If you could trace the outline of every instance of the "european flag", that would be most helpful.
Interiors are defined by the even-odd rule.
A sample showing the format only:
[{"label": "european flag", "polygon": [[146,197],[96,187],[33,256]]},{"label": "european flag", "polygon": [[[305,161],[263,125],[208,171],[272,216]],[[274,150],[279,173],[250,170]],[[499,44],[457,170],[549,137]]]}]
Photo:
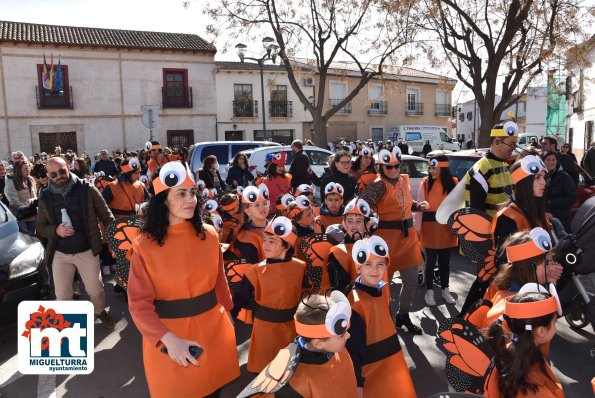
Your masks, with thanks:
[{"label": "european flag", "polygon": [[54,77],[54,90],[60,94],[63,89],[63,75],[61,67],[61,64],[60,55],[59,58],[57,66]]}]

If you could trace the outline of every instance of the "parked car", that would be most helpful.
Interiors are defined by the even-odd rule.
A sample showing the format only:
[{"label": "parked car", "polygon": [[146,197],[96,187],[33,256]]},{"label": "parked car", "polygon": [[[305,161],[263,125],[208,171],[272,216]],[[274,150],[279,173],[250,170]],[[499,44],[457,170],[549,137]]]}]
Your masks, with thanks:
[{"label": "parked car", "polygon": [[17,309],[19,303],[24,300],[49,299],[49,287],[45,286],[41,277],[40,268],[44,258],[44,248],[39,240],[19,230],[16,218],[4,204],[0,203],[0,327],[16,321]]},{"label": "parked car", "polygon": [[189,152],[188,163],[191,171],[196,174],[198,170],[202,167],[202,160],[209,155],[216,155],[219,165],[219,172],[224,180],[227,176],[227,172],[228,168],[226,166],[238,152],[246,151],[255,148],[266,146],[271,146],[280,147],[280,144],[268,141],[213,141],[207,142],[196,143]]},{"label": "parked car", "polygon": [[517,145],[518,146],[523,148],[531,146],[532,139],[535,138],[536,141],[539,146],[540,138],[537,134],[525,133],[521,133],[518,138]]}]

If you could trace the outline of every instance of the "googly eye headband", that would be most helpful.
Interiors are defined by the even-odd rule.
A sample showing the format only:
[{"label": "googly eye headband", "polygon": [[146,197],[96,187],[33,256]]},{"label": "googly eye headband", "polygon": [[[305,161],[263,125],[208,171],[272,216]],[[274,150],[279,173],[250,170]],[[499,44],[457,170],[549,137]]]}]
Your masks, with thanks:
[{"label": "googly eye headband", "polygon": [[378,258],[387,258],[388,262],[388,245],[380,236],[370,236],[372,237],[359,240],[355,243],[352,249],[352,257],[358,269],[368,261]]},{"label": "googly eye headband", "polygon": [[272,155],[272,159],[271,162],[277,165],[281,166],[285,166],[286,157],[287,155],[285,152],[281,151],[282,152],[278,152]]},{"label": "googly eye headband", "polygon": [[401,161],[402,154],[400,149],[396,145],[391,151],[384,149],[381,150],[378,155],[378,160],[379,164],[394,165]]},{"label": "googly eye headband", "polygon": [[213,220],[213,225],[216,231],[219,232],[223,227],[223,221],[221,217],[218,213],[212,213],[211,216],[212,222]]},{"label": "googly eye headband", "polygon": [[440,161],[434,158],[435,159],[430,159],[428,163],[429,163],[429,165],[435,168],[448,168],[449,162],[447,161]]},{"label": "googly eye headband", "polygon": [[533,155],[527,155],[520,160],[520,165],[511,175],[513,180],[515,184],[527,177],[534,176],[538,174],[543,170],[545,170],[545,165],[542,160],[538,157]]},{"label": "googly eye headband", "polygon": [[218,205],[216,201],[212,199],[208,199],[203,206],[203,208],[211,214],[216,212],[218,207]]},{"label": "googly eye headband", "polygon": [[144,148],[148,151],[161,149],[161,145],[159,143],[155,144],[154,145],[151,141],[147,141],[144,146]]},{"label": "googly eye headband", "polygon": [[214,188],[210,189],[204,188],[201,193],[202,197],[206,200],[211,199],[213,199],[217,197],[217,190]]},{"label": "googly eye headband", "polygon": [[515,303],[510,301],[511,296],[506,299],[505,304],[504,315],[513,319],[527,319],[536,318],[554,313],[554,312],[561,316],[563,312],[556,288],[553,284],[549,283],[547,289],[543,286],[536,283],[525,284],[519,291],[518,294],[525,293],[544,293],[550,295],[547,299],[539,301],[531,302]]},{"label": "googly eye headband", "polygon": [[269,201],[269,191],[265,184],[261,184],[257,187],[253,186],[249,186],[244,189],[242,193],[242,203],[247,204],[264,203]]},{"label": "googly eye headband", "polygon": [[297,238],[296,234],[292,230],[293,226],[291,220],[286,217],[281,216],[273,219],[268,223],[266,228],[264,232],[277,236],[287,242],[290,246],[294,245]]},{"label": "googly eye headband", "polygon": [[148,178],[146,175],[141,175],[139,179],[140,182],[146,185],[147,184],[149,183],[149,179]]},{"label": "googly eye headband", "polygon": [[202,191],[203,190],[206,188],[206,183],[202,180],[198,180],[196,184],[197,188]]},{"label": "googly eye headband", "polygon": [[176,161],[177,162],[169,162],[162,167],[157,178],[153,179],[153,187],[156,195],[165,190],[179,186],[196,187],[196,184],[190,171],[186,165]]},{"label": "googly eye headband", "polygon": [[230,211],[234,209],[239,206],[239,200],[237,196],[238,195],[232,194],[233,199],[232,202],[229,203],[225,205],[220,205],[221,209],[224,211]]},{"label": "googly eye headband", "polygon": [[331,182],[325,186],[325,195],[334,194],[332,193],[337,194],[343,197],[344,191],[344,189],[342,185],[338,183]]},{"label": "googly eye headband", "polygon": [[295,218],[305,210],[311,206],[311,202],[310,201],[307,197],[303,195],[300,195],[295,198],[296,207],[289,211],[287,215],[288,218],[293,219]]},{"label": "googly eye headband", "polygon": [[296,197],[297,196],[302,195],[306,193],[314,193],[314,190],[312,186],[307,184],[300,184],[297,188],[295,192]]},{"label": "googly eye headband", "polygon": [[[497,125],[491,130],[490,137],[509,137],[516,136],[518,132],[518,125],[512,120],[510,120],[501,125]],[[514,112],[509,112],[509,117],[514,118]]]},{"label": "googly eye headband", "polygon": [[312,325],[300,323],[294,315],[294,320],[297,334],[303,337],[314,339],[315,338],[321,339],[336,336],[342,335],[349,329],[351,314],[351,307],[347,298],[340,291],[333,291],[330,295],[330,299],[335,302],[329,309],[326,315],[324,324]]},{"label": "googly eye headband", "polygon": [[276,206],[278,210],[286,210],[290,202],[295,201],[295,198],[290,194],[284,194],[280,199],[280,203]]},{"label": "googly eye headband", "polygon": [[123,173],[127,173],[132,171],[136,171],[140,166],[140,164],[137,158],[130,158],[128,163],[120,167]]},{"label": "googly eye headband", "polygon": [[359,155],[362,156],[372,156],[372,151],[369,147],[365,146],[364,145],[360,151],[359,150]]},{"label": "googly eye headband", "polygon": [[346,206],[343,215],[345,216],[349,214],[358,214],[364,217],[369,217],[370,213],[370,207],[368,203],[364,199],[358,198],[353,198]]},{"label": "googly eye headband", "polygon": [[543,228],[538,227],[531,230],[530,233],[531,240],[521,244],[507,247],[506,250],[507,258],[509,263],[513,263],[541,255],[545,254],[552,249],[552,244],[550,236]]}]

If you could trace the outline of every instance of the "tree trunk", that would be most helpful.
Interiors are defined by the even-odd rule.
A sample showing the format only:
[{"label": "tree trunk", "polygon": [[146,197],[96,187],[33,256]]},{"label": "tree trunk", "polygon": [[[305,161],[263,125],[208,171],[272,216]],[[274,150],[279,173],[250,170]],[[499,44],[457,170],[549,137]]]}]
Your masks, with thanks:
[{"label": "tree trunk", "polygon": [[[493,111],[486,104],[485,111],[481,112],[481,126],[479,126],[478,147],[481,148],[486,148],[490,147],[491,142],[490,138],[491,128],[495,125],[497,121]],[[493,101],[485,101],[492,103],[488,105],[493,107]]]},{"label": "tree trunk", "polygon": [[314,114],[313,117],[313,126],[314,130],[312,133],[312,138],[315,145],[322,148],[327,148],[327,141],[326,120],[321,116],[316,117]]}]

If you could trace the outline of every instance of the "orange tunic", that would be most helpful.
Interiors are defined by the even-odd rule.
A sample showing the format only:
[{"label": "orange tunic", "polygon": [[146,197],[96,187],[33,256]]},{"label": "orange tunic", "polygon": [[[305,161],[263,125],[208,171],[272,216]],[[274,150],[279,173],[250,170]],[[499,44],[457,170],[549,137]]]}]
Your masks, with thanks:
[{"label": "orange tunic", "polygon": [[324,230],[321,232],[324,233],[329,226],[335,224],[341,224],[343,220],[343,215],[332,216],[323,214],[321,214],[316,217],[316,220],[319,220],[322,224]]},{"label": "orange tunic", "polygon": [[[201,239],[188,221],[168,227],[164,245],[160,246],[146,234],[142,234],[133,242],[128,291],[129,309],[135,324],[143,336],[143,361],[151,397],[202,397],[210,394],[236,378],[240,375],[234,328],[226,311],[233,307],[223,268],[223,261],[219,245],[218,236],[213,227],[205,225],[205,240]],[[155,311],[154,300],[181,300],[199,296],[215,290],[218,303],[208,311],[186,318],[160,318]],[[160,350],[160,340],[169,331],[181,338],[197,341],[205,350],[199,359],[200,366],[181,367]]]},{"label": "orange tunic", "polygon": [[158,166],[157,161],[153,159],[149,159],[147,163],[149,171],[151,171],[150,172],[152,176],[155,172]]},{"label": "orange tunic", "polygon": [[516,294],[516,292],[496,290],[492,285],[484,297],[483,298],[492,302],[492,307],[485,311],[477,311],[471,314],[467,319],[470,322],[479,328],[484,328],[489,326],[501,316],[504,312],[506,298]]},{"label": "orange tunic", "polygon": [[144,186],[141,182],[137,181],[131,184],[121,182],[116,179],[109,184],[110,189],[113,197],[111,202],[107,204],[116,218],[121,218],[130,216],[135,214],[136,210],[134,205],[141,204],[145,201],[145,190]]},{"label": "orange tunic", "polygon": [[[292,342],[297,335],[295,328],[293,316],[302,296],[302,285],[305,269],[305,262],[295,259],[285,262],[276,262],[268,264],[264,262],[254,265],[247,269],[245,276],[250,282],[254,288],[254,299],[256,304],[253,311],[254,317],[248,359],[247,369],[251,372],[260,372],[274,359],[278,352]],[[271,312],[278,318],[274,321],[267,315]],[[286,314],[280,316],[279,311],[273,310],[287,310]],[[263,306],[267,314],[263,314],[258,308]]]},{"label": "orange tunic", "polygon": [[355,262],[352,257],[352,252],[353,244],[347,244],[343,243],[336,246],[333,246],[330,251],[344,270],[349,274],[351,281],[355,280],[359,274],[356,268]]},{"label": "orange tunic", "polygon": [[259,263],[265,259],[263,246],[264,240],[264,228],[253,228],[242,226],[236,236],[230,244],[228,249],[238,257],[240,258],[244,258],[250,263]]},{"label": "orange tunic", "polygon": [[355,176],[357,180],[357,185],[360,192],[363,192],[367,186],[371,184],[373,182],[378,178],[378,174],[377,173],[373,173],[366,169],[362,172],[364,173],[359,173]]},{"label": "orange tunic", "polygon": [[393,397],[416,398],[416,393],[406,361],[398,339],[397,332],[390,312],[389,305],[385,297],[389,295],[389,286],[387,283],[382,289],[382,295],[377,297],[360,290],[353,289],[348,298],[352,306],[352,310],[361,316],[365,322],[366,346],[362,361],[362,375],[365,379],[364,392],[365,397]]},{"label": "orange tunic", "polygon": [[412,199],[410,190],[409,175],[402,174],[395,186],[383,178],[379,177],[376,181],[382,181],[385,185],[386,191],[382,198],[377,202],[376,207],[380,221],[380,225],[375,234],[383,238],[387,243],[389,250],[390,263],[388,271],[389,275],[397,271],[402,269],[420,266],[423,262],[421,254],[421,246],[415,229],[412,224],[408,229],[409,236],[405,237],[402,229],[390,228],[384,228],[382,224],[384,222],[411,220],[412,216],[411,208],[412,206]]},{"label": "orange tunic", "polygon": [[[435,218],[435,213],[442,202],[448,194],[444,192],[440,179],[434,180],[432,189],[428,193],[428,177],[425,177],[421,183],[422,189],[424,189],[425,199],[429,204],[430,208],[422,213],[417,213],[422,217],[421,236],[421,244],[423,248],[438,249],[457,247],[457,238],[447,225],[443,225],[438,223]],[[454,177],[456,185],[459,181]]]}]

